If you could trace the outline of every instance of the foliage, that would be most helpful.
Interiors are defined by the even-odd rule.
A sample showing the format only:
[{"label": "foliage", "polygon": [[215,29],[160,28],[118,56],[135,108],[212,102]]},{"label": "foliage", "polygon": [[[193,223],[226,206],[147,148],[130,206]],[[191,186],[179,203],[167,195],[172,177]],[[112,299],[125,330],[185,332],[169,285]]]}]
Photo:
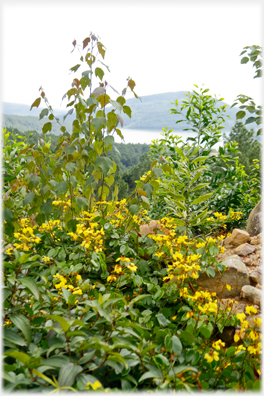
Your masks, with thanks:
[{"label": "foliage", "polygon": [[[77,111],[71,136],[63,127],[56,151],[52,152],[44,136],[52,130],[52,120],[60,123],[48,102],[43,90],[32,106],[38,107],[43,98],[48,108],[41,111],[40,117],[50,117],[43,127],[43,137],[39,137],[38,146],[15,140],[9,133],[5,133],[6,143],[4,149],[4,202],[3,331],[3,378],[5,391],[46,392],[100,390],[110,391],[173,390],[260,390],[261,319],[257,317],[250,324],[245,315],[231,313],[233,300],[223,310],[215,294],[199,290],[195,282],[201,272],[206,271],[209,276],[214,276],[216,271],[226,271],[215,257],[225,249],[220,245],[224,236],[196,238],[182,235],[174,218],[161,216],[146,235],[142,230],[152,224],[148,211],[162,181],[163,172],[171,172],[167,164],[161,169],[157,160],[150,165],[150,169],[136,181],[136,187],[126,199],[118,201],[116,187],[109,199],[114,181],[116,165],[108,155],[114,143],[114,132],[121,134],[116,125],[122,122],[120,111],[129,112],[122,95],[115,102],[106,94],[107,82],[102,83],[92,91],[93,74],[103,79],[103,70],[95,66],[97,50],[104,59],[105,48],[92,33],[82,43],[87,52],[80,60],[89,66],[80,79],[74,79],[72,88],[66,94],[72,100],[68,105]],[[204,159],[197,157],[191,163],[184,150],[175,148],[177,174],[189,186],[190,163],[196,173],[199,162],[204,163],[206,149],[192,148],[191,156],[201,149]],[[234,328],[240,324],[241,328],[230,343],[223,342],[223,332],[226,326]],[[105,105],[108,100],[118,110],[105,114]],[[247,307],[248,317],[259,312],[253,307]],[[90,94],[87,100],[82,99],[85,88],[89,88]],[[135,84],[129,77],[128,86],[133,92]],[[75,72],[81,67],[78,63],[71,70]],[[222,221],[219,216],[214,223]],[[190,193],[188,197],[194,206]]]},{"label": "foliage", "polygon": [[[241,94],[237,96],[236,100],[231,107],[237,105],[239,101],[242,105],[238,106],[241,110],[237,112],[236,116],[237,120],[243,119],[246,115],[246,110],[252,115],[246,119],[245,125],[255,123],[259,126],[262,122],[262,106],[257,106],[252,98]],[[246,64],[249,60],[253,63],[253,67],[256,69],[254,78],[258,78],[262,76],[262,49],[260,46],[254,45],[252,46],[246,46],[241,53],[240,56],[246,54],[247,52],[247,56],[244,56],[241,60],[241,64]],[[257,130],[257,135],[261,135],[261,128]]]},{"label": "foliage", "polygon": [[255,138],[253,138],[254,132],[253,130],[249,131],[241,122],[237,122],[232,129],[228,136],[224,135],[224,141],[231,143],[236,141],[239,152],[238,156],[240,164],[242,164],[246,173],[249,174],[250,172],[250,166],[252,163],[253,159],[261,160],[261,143]]}]

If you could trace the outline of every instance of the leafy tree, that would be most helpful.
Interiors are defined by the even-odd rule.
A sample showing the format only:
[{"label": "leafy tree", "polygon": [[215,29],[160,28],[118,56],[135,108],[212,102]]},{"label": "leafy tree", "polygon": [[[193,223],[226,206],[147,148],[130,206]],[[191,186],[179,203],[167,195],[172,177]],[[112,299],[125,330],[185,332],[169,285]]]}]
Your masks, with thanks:
[{"label": "leafy tree", "polygon": [[243,124],[242,122],[236,122],[235,126],[232,129],[228,136],[224,135],[224,141],[231,143],[231,142],[235,142],[239,145],[236,146],[240,153],[238,155],[239,161],[244,167],[246,173],[249,174],[251,169],[250,167],[252,163],[253,159],[261,160],[261,145],[259,141],[253,137],[255,132],[252,130],[249,131]]},{"label": "leafy tree", "polygon": [[[238,104],[238,102],[243,103],[238,107],[241,109],[236,115],[237,120],[242,119],[246,116],[245,110],[249,111],[252,115],[246,119],[245,125],[255,122],[257,125],[261,125],[262,121],[261,114],[262,116],[262,106],[257,106],[252,98],[241,94],[237,96],[236,101],[231,107],[232,107]],[[246,64],[249,60],[253,62],[253,66],[256,70],[254,78],[258,78],[262,76],[262,47],[255,45],[251,46],[246,46],[243,50],[240,55],[241,56],[247,53],[247,56],[244,56],[241,60],[241,64]],[[257,131],[257,135],[261,135],[261,128]]]}]

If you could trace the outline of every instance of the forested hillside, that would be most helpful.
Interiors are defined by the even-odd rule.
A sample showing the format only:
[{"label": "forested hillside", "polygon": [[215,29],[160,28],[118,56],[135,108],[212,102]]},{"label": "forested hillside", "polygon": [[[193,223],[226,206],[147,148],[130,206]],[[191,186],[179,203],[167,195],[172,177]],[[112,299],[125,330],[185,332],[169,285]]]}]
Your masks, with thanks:
[{"label": "forested hillside", "polygon": [[[187,128],[187,124],[183,122],[178,124],[175,123],[182,118],[178,115],[172,115],[170,110],[173,106],[171,102],[173,102],[177,99],[179,103],[186,99],[186,95],[187,91],[181,91],[177,92],[173,92],[144,96],[139,99],[133,98],[126,101],[127,105],[132,109],[132,117],[130,118],[125,114],[121,114],[124,121],[124,128],[131,129],[156,130],[160,130],[166,126],[170,129],[177,131],[181,131],[185,128]],[[16,128],[22,131],[31,130],[35,130],[40,132],[42,127],[45,122],[45,118],[40,120],[34,115],[37,114],[37,109],[30,110],[30,106],[8,103],[3,103],[3,127],[9,127]],[[232,108],[227,104],[224,128],[225,132],[230,132],[236,121],[237,107]],[[70,132],[72,128],[71,122],[75,117],[74,113],[67,117],[63,124]],[[62,120],[67,111],[65,113],[61,110],[55,110],[55,114]],[[53,133],[58,134],[60,129],[59,126],[54,124]],[[257,127],[253,122],[250,127],[257,130]],[[108,106],[106,112],[110,111],[112,108]],[[224,104],[224,102],[219,102],[219,106]]]}]

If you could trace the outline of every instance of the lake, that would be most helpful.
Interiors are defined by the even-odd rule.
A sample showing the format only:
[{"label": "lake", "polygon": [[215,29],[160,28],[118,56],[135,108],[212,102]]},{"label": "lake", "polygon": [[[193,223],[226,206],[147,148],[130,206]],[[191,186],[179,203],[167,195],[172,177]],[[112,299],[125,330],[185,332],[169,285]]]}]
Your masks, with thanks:
[{"label": "lake", "polygon": [[[163,136],[161,136],[162,130],[158,131],[159,130],[145,130],[129,129],[125,129],[121,128],[121,131],[124,137],[125,143],[139,143],[144,144],[142,143],[150,144],[152,140],[159,139]],[[181,137],[183,141],[186,141],[187,137],[195,136],[196,134],[193,132],[182,132],[176,131],[174,134]],[[123,142],[119,136],[115,134],[114,136],[115,138],[115,142],[119,143]],[[222,145],[222,138],[221,141],[213,147],[216,149],[221,145]]]}]

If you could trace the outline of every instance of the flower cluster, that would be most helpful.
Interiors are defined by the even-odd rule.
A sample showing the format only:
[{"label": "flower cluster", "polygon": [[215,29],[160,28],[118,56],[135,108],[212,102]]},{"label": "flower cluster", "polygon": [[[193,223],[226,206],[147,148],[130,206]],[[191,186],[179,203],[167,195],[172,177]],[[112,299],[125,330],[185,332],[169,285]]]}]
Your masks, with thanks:
[{"label": "flower cluster", "polygon": [[131,258],[127,258],[123,256],[121,256],[115,261],[120,263],[118,264],[116,264],[113,270],[109,276],[107,277],[107,281],[111,283],[112,282],[117,280],[118,278],[118,276],[122,276],[128,268],[132,273],[137,271],[137,267],[132,261],[134,260]]},{"label": "flower cluster", "polygon": [[[251,327],[250,322],[246,318],[245,313],[237,313],[236,316],[239,320],[241,325],[241,329],[237,331],[234,337],[234,341],[237,342],[242,338],[244,342],[246,338],[250,341],[250,345],[246,347],[242,345],[237,346],[236,354],[242,350],[247,350],[250,354],[257,355],[262,354],[261,345],[261,333],[256,329],[261,327],[261,319],[257,317],[253,319],[254,325],[255,326]],[[258,313],[256,309],[252,306],[246,306],[246,313],[250,315]]]},{"label": "flower cluster", "polygon": [[235,212],[231,210],[230,212],[230,216],[231,220],[240,220],[243,214],[244,213],[237,211],[239,212]]},{"label": "flower cluster", "polygon": [[[63,288],[67,289],[72,292],[73,295],[80,294],[78,295],[82,295],[83,293],[81,288],[80,285],[82,283],[82,279],[81,275],[77,274],[75,274],[75,276],[71,280],[64,276],[58,273],[52,276],[57,279],[55,280],[59,280],[59,283],[55,283],[55,288],[61,291],[58,291],[58,294],[63,294],[61,290]],[[73,283],[76,285],[75,286],[71,284]]]}]

